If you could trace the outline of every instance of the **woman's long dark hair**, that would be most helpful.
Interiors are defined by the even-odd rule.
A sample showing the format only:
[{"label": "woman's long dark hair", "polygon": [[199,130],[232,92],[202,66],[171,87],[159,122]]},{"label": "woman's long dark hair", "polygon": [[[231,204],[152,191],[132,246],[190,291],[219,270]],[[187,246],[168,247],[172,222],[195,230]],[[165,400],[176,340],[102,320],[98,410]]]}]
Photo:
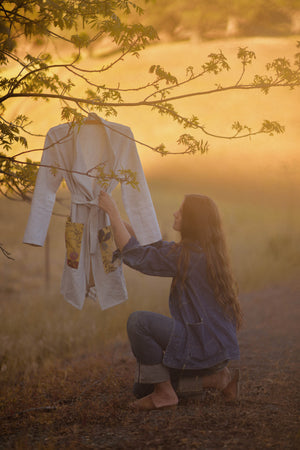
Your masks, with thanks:
[{"label": "woman's long dark hair", "polygon": [[237,294],[237,286],[233,278],[224,234],[220,217],[218,210],[214,202],[208,197],[201,195],[186,195],[183,203],[181,229],[181,241],[179,245],[182,247],[181,257],[179,263],[181,267],[181,276],[183,282],[186,275],[189,258],[189,247],[192,242],[197,242],[200,246],[206,255],[208,279],[216,297],[216,299],[223,309],[225,314],[229,316],[235,323],[238,329],[241,325],[242,321],[242,315],[240,305]]}]

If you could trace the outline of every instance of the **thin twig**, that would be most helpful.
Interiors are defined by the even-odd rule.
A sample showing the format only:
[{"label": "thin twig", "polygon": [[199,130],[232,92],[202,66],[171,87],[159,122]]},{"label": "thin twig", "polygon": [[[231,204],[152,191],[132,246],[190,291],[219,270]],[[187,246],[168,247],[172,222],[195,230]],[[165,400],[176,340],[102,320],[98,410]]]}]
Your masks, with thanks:
[{"label": "thin twig", "polygon": [[10,256],[11,254],[3,247],[1,243],[0,244],[0,249],[4,255],[4,256],[8,258],[8,259],[15,260],[14,258]]},{"label": "thin twig", "polygon": [[4,420],[7,419],[12,419],[29,412],[39,411],[43,412],[48,412],[50,411],[55,410],[58,408],[55,406],[45,406],[41,407],[35,407],[24,410],[14,413],[14,414],[2,417],[0,419]]}]

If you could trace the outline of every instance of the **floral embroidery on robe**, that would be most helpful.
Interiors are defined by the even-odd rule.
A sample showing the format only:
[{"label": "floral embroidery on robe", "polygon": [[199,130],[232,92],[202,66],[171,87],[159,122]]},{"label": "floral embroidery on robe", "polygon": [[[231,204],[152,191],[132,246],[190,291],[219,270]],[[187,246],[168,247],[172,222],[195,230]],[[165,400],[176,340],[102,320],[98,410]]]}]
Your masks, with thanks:
[{"label": "floral embroidery on robe", "polygon": [[81,246],[84,224],[80,223],[72,223],[70,217],[68,217],[65,227],[65,238],[67,258],[67,265],[74,269],[78,269],[80,256]]},{"label": "floral embroidery on robe", "polygon": [[99,240],[102,259],[105,272],[109,273],[116,270],[116,268],[122,263],[119,259],[113,262],[113,255],[116,248],[115,247],[112,229],[111,225],[105,227],[100,229],[98,233],[98,240]]}]

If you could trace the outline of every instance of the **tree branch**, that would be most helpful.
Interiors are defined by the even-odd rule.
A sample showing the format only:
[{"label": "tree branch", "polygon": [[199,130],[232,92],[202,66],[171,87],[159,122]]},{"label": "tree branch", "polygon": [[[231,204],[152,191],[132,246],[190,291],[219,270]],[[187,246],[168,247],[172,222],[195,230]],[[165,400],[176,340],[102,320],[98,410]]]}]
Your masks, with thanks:
[{"label": "tree branch", "polygon": [[[28,92],[24,93],[14,93],[10,95],[6,95],[0,98],[0,103],[2,103],[9,98],[40,98],[59,99],[71,102],[80,103],[101,107],[112,107],[116,108],[123,107],[152,106],[154,106],[168,102],[182,100],[182,99],[194,97],[235,90],[253,90],[262,89],[266,87],[262,82],[261,84],[235,85],[224,87],[220,87],[204,91],[194,92],[152,101],[124,102],[122,103],[98,101],[97,99],[91,99],[67,96],[58,94],[44,93],[33,93]],[[268,89],[279,87],[288,87],[292,88],[300,86],[300,81],[295,82],[286,82],[268,85]]]},{"label": "tree branch", "polygon": [[[132,182],[131,177],[128,175],[123,176],[119,176],[115,173],[106,174],[103,170],[100,177],[99,174],[95,175],[91,174],[91,170],[103,168],[104,164],[100,164],[92,169],[90,169],[85,172],[80,171],[72,169],[68,169],[57,166],[38,163],[30,161],[26,161],[16,160],[15,157],[7,157],[3,155],[0,157],[4,160],[11,161],[12,163],[29,166],[38,167],[48,168],[52,170],[55,177],[55,171],[61,171],[65,173],[81,175],[98,180],[100,183],[103,182],[109,181],[113,179],[118,179],[119,182],[127,184]],[[18,192],[14,190],[14,186],[9,185],[10,189],[16,193],[23,194],[23,191]],[[10,173],[10,177],[11,176],[15,175]]]},{"label": "tree branch", "polygon": [[4,245],[0,243],[0,249],[5,257],[11,260],[15,260],[11,255],[3,246]]}]

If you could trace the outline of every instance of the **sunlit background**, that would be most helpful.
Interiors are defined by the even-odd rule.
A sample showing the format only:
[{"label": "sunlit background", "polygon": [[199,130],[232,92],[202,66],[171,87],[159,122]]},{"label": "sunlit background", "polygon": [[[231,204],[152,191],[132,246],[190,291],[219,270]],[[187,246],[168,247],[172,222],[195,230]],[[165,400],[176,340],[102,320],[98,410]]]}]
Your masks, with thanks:
[{"label": "sunlit background", "polygon": [[[237,120],[257,130],[264,119],[275,120],[285,126],[285,134],[271,137],[259,135],[250,139],[229,140],[209,138],[210,150],[204,155],[185,156],[173,155],[163,157],[138,144],[138,148],[164,239],[179,239],[172,229],[172,214],[181,202],[185,193],[194,192],[206,194],[214,198],[220,209],[228,239],[233,267],[240,289],[242,302],[244,293],[299,276],[300,270],[300,220],[299,197],[300,193],[299,112],[300,91],[278,88],[266,95],[258,91],[235,91],[194,97],[175,103],[178,109],[189,116],[196,114],[209,133],[232,135],[231,124]],[[81,313],[66,303],[59,293],[61,276],[64,260],[64,216],[68,214],[69,198],[67,190],[62,186],[57,195],[58,201],[49,230],[47,244],[44,248],[35,248],[21,244],[30,208],[29,204],[0,199],[1,241],[14,259],[0,258],[1,278],[1,317],[0,340],[2,361],[0,370],[3,377],[21,372],[29,375],[33,369],[59,358],[99,350],[105,341],[125,338],[125,323],[130,312],[137,309],[148,309],[168,314],[168,292],[170,281],[147,277],[126,269],[126,273],[129,301],[103,313],[98,305],[88,299]],[[145,83],[150,65],[159,64],[180,78],[184,78],[187,66],[201,67],[210,53],[222,50],[231,67],[230,71],[217,76],[211,75],[185,87],[185,92],[205,90],[220,85],[234,84],[242,71],[236,56],[239,47],[247,47],[256,53],[256,59],[246,72],[245,81],[263,72],[266,64],[278,56],[293,59],[300,32],[299,1],[258,2],[234,1],[230,9],[226,2],[191,1],[165,1],[148,4],[143,22],[155,24],[159,32],[160,41],[143,52],[139,58],[129,57],[106,73],[104,82],[113,87],[120,83],[124,88]],[[171,152],[178,151],[176,140],[181,131],[172,121],[161,117],[142,106],[133,108],[119,107],[117,118],[110,119],[130,126],[137,140],[155,147],[163,142]],[[12,99],[8,105],[10,117],[23,113],[31,116],[34,131],[43,134],[61,121],[58,101],[49,103]],[[103,42],[82,56],[87,68],[106,63],[112,58],[107,54],[113,50],[109,42]],[[68,59],[68,49],[40,42],[24,43],[23,52],[34,46],[42,51],[52,51],[54,59]],[[31,139],[29,148],[42,148],[42,140]],[[7,67],[7,75],[14,73],[15,67]],[[35,157],[39,159],[42,152],[37,152]],[[118,191],[116,196],[122,209]],[[199,138],[207,138],[199,133]]]}]

